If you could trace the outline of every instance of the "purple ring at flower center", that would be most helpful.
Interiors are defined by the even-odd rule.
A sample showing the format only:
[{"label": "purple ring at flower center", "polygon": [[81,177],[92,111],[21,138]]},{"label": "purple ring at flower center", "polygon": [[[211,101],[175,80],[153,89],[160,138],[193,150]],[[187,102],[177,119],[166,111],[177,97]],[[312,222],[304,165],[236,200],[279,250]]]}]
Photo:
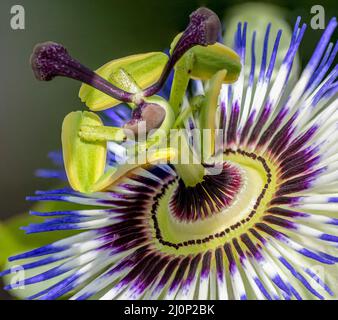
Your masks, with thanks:
[{"label": "purple ring at flower center", "polygon": [[179,180],[178,185],[170,201],[170,206],[171,212],[178,220],[187,222],[205,219],[220,212],[232,204],[241,188],[242,184],[241,172],[238,168],[224,161],[221,173],[214,175],[205,175],[202,182],[193,187],[186,187],[183,181]]}]

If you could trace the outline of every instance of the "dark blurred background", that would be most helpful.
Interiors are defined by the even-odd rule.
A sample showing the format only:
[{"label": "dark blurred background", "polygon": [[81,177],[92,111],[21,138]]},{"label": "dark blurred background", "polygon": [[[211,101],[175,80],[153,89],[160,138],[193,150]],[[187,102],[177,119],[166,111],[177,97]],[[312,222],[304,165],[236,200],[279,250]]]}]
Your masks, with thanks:
[{"label": "dark blurred background", "polygon": [[[34,177],[36,168],[47,168],[50,164],[46,156],[49,151],[60,148],[60,130],[63,117],[70,111],[85,108],[77,97],[79,86],[77,82],[60,77],[51,83],[42,83],[35,80],[28,62],[31,51],[36,43],[51,40],[64,44],[72,55],[90,67],[95,69],[111,59],[135,53],[161,50],[169,45],[174,35],[186,26],[189,13],[201,5],[206,5],[222,17],[228,8],[246,1],[232,0],[172,0],[168,1],[152,0],[129,1],[123,0],[52,0],[0,0],[1,75],[0,96],[1,101],[0,110],[1,177],[0,192],[1,197],[0,220],[28,210],[30,204],[24,200],[25,196],[31,194],[37,189],[46,189],[51,183]],[[311,17],[310,8],[317,3],[324,7],[327,20],[337,13],[337,1],[276,0],[265,2],[275,4],[288,10],[287,19],[292,26],[298,15],[303,16],[303,21],[309,24]],[[300,56],[303,63],[307,61],[322,31],[309,28],[302,43]],[[24,6],[26,15],[25,30],[12,30],[10,26],[10,8],[17,3]]]}]

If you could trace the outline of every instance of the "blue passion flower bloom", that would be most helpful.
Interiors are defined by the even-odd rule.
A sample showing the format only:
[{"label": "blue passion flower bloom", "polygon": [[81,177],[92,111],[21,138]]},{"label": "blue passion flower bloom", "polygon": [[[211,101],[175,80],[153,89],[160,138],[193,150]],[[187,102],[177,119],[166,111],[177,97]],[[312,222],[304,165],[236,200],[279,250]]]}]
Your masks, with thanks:
[{"label": "blue passion flower bloom", "polygon": [[[36,274],[23,280],[22,284],[9,284],[6,289],[39,283],[63,275],[62,279],[29,298],[34,299],[56,299],[64,296],[74,299],[290,299],[331,298],[335,296],[329,271],[318,275],[316,267],[337,264],[338,143],[337,82],[338,67],[335,63],[338,45],[329,42],[338,22],[333,18],[328,24],[307,65],[292,89],[287,88],[294,60],[306,29],[297,18],[288,49],[280,66],[275,67],[282,30],[272,38],[273,47],[269,54],[270,24],[266,27],[263,47],[257,47],[256,33],[263,30],[251,30],[247,23],[239,23],[234,39],[234,54],[216,41],[220,39],[218,18],[205,8],[193,12],[188,28],[173,43],[168,60],[164,60],[159,72],[142,69],[142,77],[156,77],[144,82],[140,91],[133,91],[131,84],[123,87],[109,77],[114,73],[94,73],[71,58],[62,46],[52,43],[41,45],[33,55],[33,68],[39,79],[48,80],[57,75],[74,78],[97,88],[83,87],[87,92],[80,97],[93,110],[99,112],[107,127],[134,130],[140,119],[150,123],[151,129],[157,129],[167,120],[168,108],[156,113],[164,99],[173,107],[173,118],[168,127],[185,129],[187,150],[195,154],[202,153],[202,162],[191,164],[148,162],[142,165],[125,167],[126,150],[137,143],[125,137],[118,139],[115,131],[90,126],[80,134],[89,143],[106,143],[105,172],[113,167],[113,178],[95,188],[82,190],[83,182],[73,182],[82,172],[73,170],[66,150],[62,155],[51,154],[58,164],[65,163],[66,170],[40,171],[41,175],[69,179],[71,188],[38,192],[28,200],[72,202],[82,207],[78,210],[31,213],[46,218],[45,222],[22,227],[27,233],[50,232],[57,230],[80,230],[77,234],[42,247],[11,257],[10,261],[21,261],[24,270],[37,269]],[[202,136],[194,136],[194,129],[216,129],[209,142],[211,153],[205,156]],[[186,74],[175,73],[172,80],[167,81],[169,73],[183,67],[182,60],[188,65]],[[217,155],[218,172],[212,174],[206,170],[214,167],[206,160]],[[230,55],[219,68],[212,65],[222,53]],[[163,88],[163,100],[145,100]],[[73,162],[90,161],[83,152]],[[136,70],[128,65],[130,73],[138,85]],[[182,58],[193,51],[193,62]],[[115,102],[109,98],[127,103],[110,108]],[[257,51],[262,53],[262,61],[256,61]],[[246,40],[249,31],[252,35],[250,43]],[[5,270],[2,275],[10,274],[12,270]],[[87,134],[90,128],[95,138]]]}]

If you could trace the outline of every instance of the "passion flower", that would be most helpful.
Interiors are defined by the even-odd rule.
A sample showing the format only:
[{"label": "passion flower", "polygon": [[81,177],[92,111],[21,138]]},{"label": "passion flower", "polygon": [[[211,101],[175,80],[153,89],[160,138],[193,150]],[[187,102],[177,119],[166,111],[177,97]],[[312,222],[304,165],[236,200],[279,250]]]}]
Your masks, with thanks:
[{"label": "passion flower", "polygon": [[[121,102],[128,102],[105,112],[107,127],[103,126],[99,117],[91,113],[71,113],[65,120],[63,130],[63,161],[71,188],[39,192],[28,200],[69,202],[89,207],[85,209],[51,212],[31,212],[36,215],[46,217],[45,222],[22,227],[27,233],[46,232],[57,230],[81,230],[76,235],[10,258],[11,261],[31,259],[22,265],[23,269],[48,268],[34,276],[24,279],[23,283],[7,285],[7,289],[38,283],[63,275],[60,281],[29,298],[54,299],[68,295],[72,299],[98,298],[103,299],[277,299],[330,298],[333,294],[328,276],[323,278],[316,273],[316,266],[337,264],[338,221],[336,217],[338,197],[337,82],[338,67],[334,63],[338,46],[328,42],[337,25],[336,18],[330,21],[311,58],[291,92],[287,92],[287,84],[295,57],[306,28],[297,19],[290,43],[281,66],[276,70],[275,63],[282,31],[277,32],[270,56],[268,52],[270,25],[266,28],[263,48],[257,48],[255,41],[257,31],[253,31],[252,42],[247,44],[248,25],[239,23],[235,39],[234,51],[216,42],[220,34],[220,24],[217,16],[203,7],[192,14],[187,29],[173,41],[169,58],[157,53],[129,57],[106,64],[95,73],[72,58],[62,46],[52,43],[39,45],[32,56],[33,70],[40,80],[49,80],[56,75],[74,78],[85,83],[80,92],[81,98],[93,111],[107,109]],[[142,164],[122,163],[126,149],[142,146],[136,153],[142,154],[154,145],[161,146]],[[168,140],[169,130],[184,127],[183,147],[162,147]],[[169,100],[154,95],[162,88],[173,68],[175,72]],[[131,127],[134,134],[140,121],[146,122],[146,140],[130,138],[125,130]],[[188,154],[188,159],[201,161],[177,161],[177,154]],[[212,132],[208,137],[201,133],[194,134],[197,129],[207,129]],[[262,61],[256,64],[256,50],[262,50]],[[244,69],[250,59],[251,71],[247,78]],[[169,163],[154,163],[161,159],[169,159]]]}]

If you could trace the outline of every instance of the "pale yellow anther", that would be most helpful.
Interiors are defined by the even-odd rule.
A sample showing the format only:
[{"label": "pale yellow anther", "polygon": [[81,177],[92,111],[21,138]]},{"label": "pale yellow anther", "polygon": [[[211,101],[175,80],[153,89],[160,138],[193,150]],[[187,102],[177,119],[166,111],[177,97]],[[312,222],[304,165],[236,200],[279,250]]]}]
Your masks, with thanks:
[{"label": "pale yellow anther", "polygon": [[[138,98],[141,99],[142,95],[138,93],[140,89],[144,89],[158,81],[160,77],[164,67],[168,60],[167,55],[161,52],[153,52],[151,53],[139,54],[117,59],[107,63],[98,69],[96,73],[116,86],[124,90],[132,93],[136,93]],[[87,84],[83,84],[80,89],[79,96],[84,103],[93,111],[98,111],[108,109],[121,103],[120,101],[103,93],[98,90],[93,88]]]},{"label": "pale yellow anther", "polygon": [[103,126],[103,125],[99,117],[94,113],[77,111],[78,112],[72,112],[65,117],[62,126],[62,145],[64,164],[69,183],[74,190],[86,193],[91,191],[93,186],[96,182],[104,173],[106,163],[107,145],[106,141],[86,141],[80,137],[79,132],[81,127],[92,127]]},{"label": "pale yellow anther", "polygon": [[[239,55],[232,49],[220,43],[216,43],[208,46],[202,46],[198,45],[193,47],[186,52],[181,59],[185,59],[189,55],[193,55],[193,64],[189,72],[189,77],[195,79],[208,80],[212,78],[214,74],[221,70],[228,70],[221,82],[232,83],[237,80],[241,70],[241,64]],[[183,33],[179,33],[174,39],[171,45],[171,50],[173,49]],[[176,69],[181,65],[178,63],[175,67]]]},{"label": "pale yellow anther", "polygon": [[86,125],[82,125],[80,128],[79,135],[82,139],[88,142],[109,141],[121,142],[125,140],[126,136],[123,129],[118,127],[98,126]]}]

